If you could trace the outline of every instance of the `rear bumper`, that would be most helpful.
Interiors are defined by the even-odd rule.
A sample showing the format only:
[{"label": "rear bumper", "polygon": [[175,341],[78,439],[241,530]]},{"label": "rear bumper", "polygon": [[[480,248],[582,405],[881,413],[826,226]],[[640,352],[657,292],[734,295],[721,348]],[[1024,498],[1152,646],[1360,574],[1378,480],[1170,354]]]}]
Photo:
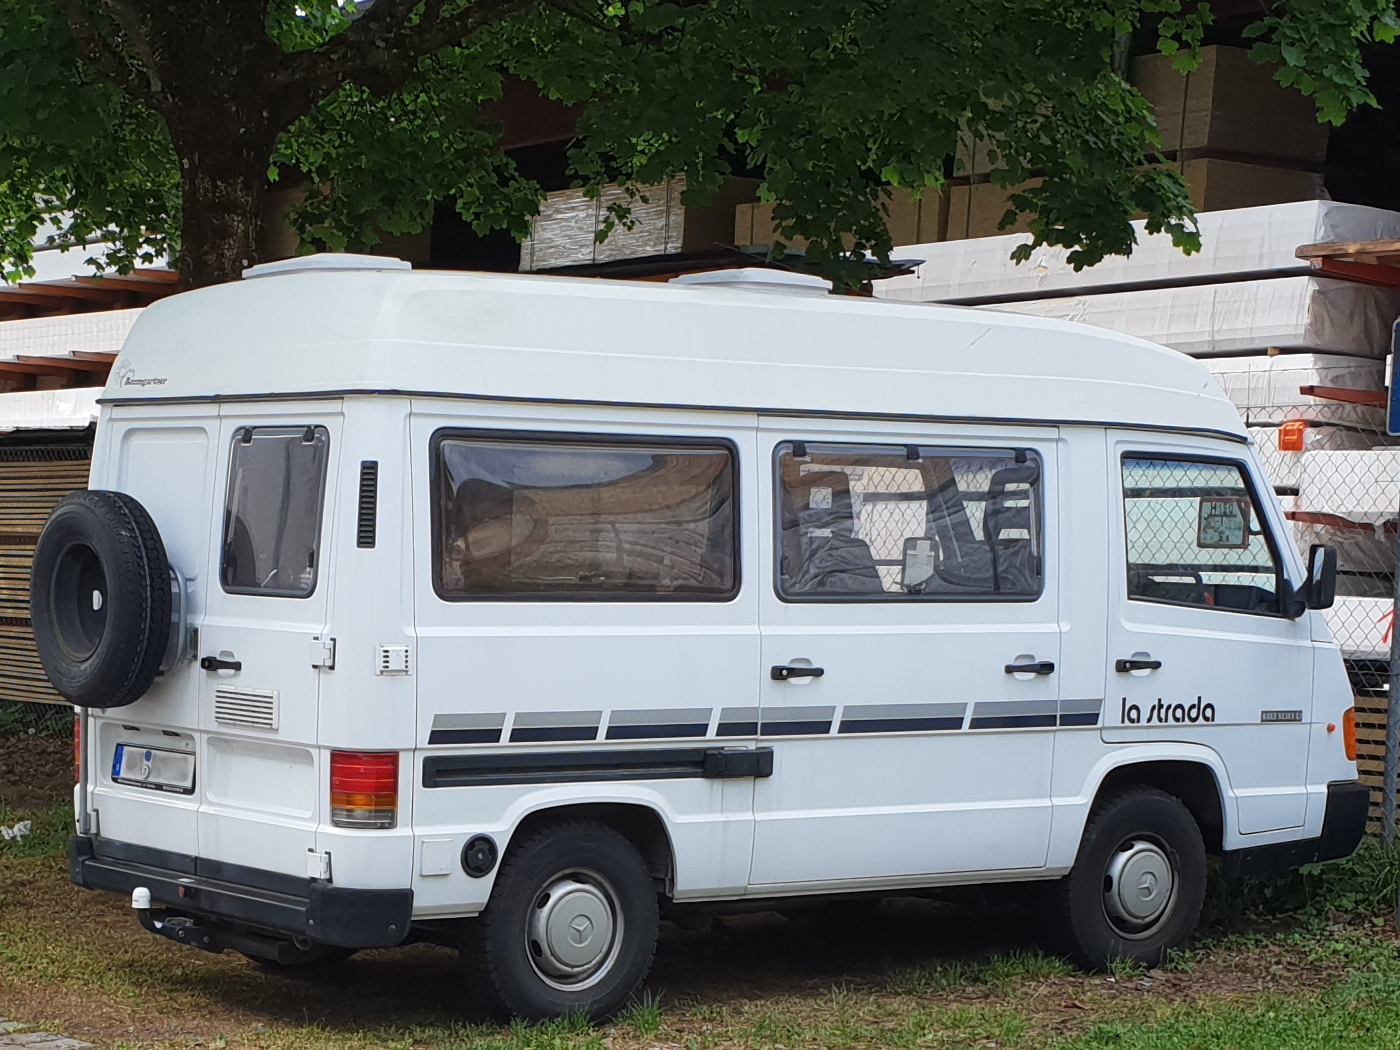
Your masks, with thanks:
[{"label": "rear bumper", "polygon": [[1343,858],[1352,854],[1364,836],[1369,807],[1369,789],[1358,781],[1336,781],[1328,784],[1326,808],[1320,837],[1228,851],[1222,857],[1222,874],[1227,880],[1246,877],[1273,878],[1306,864]]},{"label": "rear bumper", "polygon": [[338,887],[325,881],[302,878],[88,836],[76,836],[70,840],[69,863],[71,880],[80,887],[128,894],[138,886],[150,889],[153,904],[184,915],[237,924],[270,933],[307,938],[315,943],[351,948],[385,947],[402,943],[409,931],[413,900],[412,889],[361,889]]}]

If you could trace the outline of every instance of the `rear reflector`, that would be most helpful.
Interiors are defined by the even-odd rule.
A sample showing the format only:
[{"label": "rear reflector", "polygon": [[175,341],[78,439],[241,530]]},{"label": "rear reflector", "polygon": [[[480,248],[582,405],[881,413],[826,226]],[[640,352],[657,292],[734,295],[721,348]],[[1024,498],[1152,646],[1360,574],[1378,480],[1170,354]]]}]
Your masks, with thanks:
[{"label": "rear reflector", "polygon": [[75,786],[80,783],[82,765],[81,761],[82,751],[82,722],[80,716],[75,716],[73,732],[74,742],[73,759],[74,781]]},{"label": "rear reflector", "polygon": [[1342,717],[1342,725],[1344,750],[1347,760],[1356,761],[1357,757],[1357,742],[1355,708],[1350,708],[1345,711]]},{"label": "rear reflector", "polygon": [[360,752],[332,751],[331,756],[331,821],[339,827],[383,829],[396,827],[399,754],[395,752]]}]

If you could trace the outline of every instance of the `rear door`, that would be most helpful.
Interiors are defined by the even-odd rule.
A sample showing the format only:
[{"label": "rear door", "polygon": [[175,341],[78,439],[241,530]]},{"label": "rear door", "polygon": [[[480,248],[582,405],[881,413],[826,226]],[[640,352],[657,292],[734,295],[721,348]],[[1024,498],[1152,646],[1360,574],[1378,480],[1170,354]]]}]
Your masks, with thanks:
[{"label": "rear door", "polygon": [[[220,425],[217,406],[117,406],[105,422],[93,469],[92,488],[121,491],[135,497],[149,512],[160,533],[171,566],[183,582],[188,603],[187,630],[196,631],[200,626],[210,553],[209,536]],[[122,709],[89,712],[89,781],[100,834],[105,838],[190,855],[197,852],[198,769],[193,784],[153,785],[113,769],[119,748],[137,748],[142,758],[148,750],[161,766],[156,750],[191,756],[197,754],[201,674],[193,661],[185,660],[157,679],[149,691],[135,703]]]},{"label": "rear door", "polygon": [[210,531],[210,570],[197,654],[200,683],[199,722],[204,738],[200,775],[199,852],[202,857],[297,875],[305,874],[322,808],[317,740],[319,676],[333,667],[332,642],[324,636],[331,583],[333,506],[341,417],[338,404],[267,410],[245,406],[224,406],[216,468],[216,519]]}]

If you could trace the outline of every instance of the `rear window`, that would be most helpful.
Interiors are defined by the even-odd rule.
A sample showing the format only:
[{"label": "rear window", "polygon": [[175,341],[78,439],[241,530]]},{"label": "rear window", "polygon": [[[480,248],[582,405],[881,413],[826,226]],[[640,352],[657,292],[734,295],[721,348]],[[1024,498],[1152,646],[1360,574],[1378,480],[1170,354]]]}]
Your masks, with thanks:
[{"label": "rear window", "polygon": [[722,600],[733,596],[738,586],[736,472],[734,451],[728,445],[532,436],[521,438],[445,432],[437,436],[434,448],[434,583],[438,594],[446,600],[544,598],[576,600]]},{"label": "rear window", "polygon": [[313,594],[317,578],[318,546],[326,477],[329,437],[325,427],[249,427],[238,430],[232,447],[225,511],[220,580],[226,592],[304,598]]}]

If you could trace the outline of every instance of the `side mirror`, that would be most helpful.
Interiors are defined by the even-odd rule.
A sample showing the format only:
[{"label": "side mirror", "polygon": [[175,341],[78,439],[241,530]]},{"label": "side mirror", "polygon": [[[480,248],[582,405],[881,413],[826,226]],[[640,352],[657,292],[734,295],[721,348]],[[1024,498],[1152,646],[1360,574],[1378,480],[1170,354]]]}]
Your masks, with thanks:
[{"label": "side mirror", "polygon": [[935,554],[933,541],[927,538],[910,537],[904,539],[901,576],[901,589],[906,593],[920,593],[935,573]]},{"label": "side mirror", "polygon": [[1337,555],[1335,550],[1328,545],[1314,544],[1309,549],[1307,560],[1308,579],[1303,589],[1303,596],[1309,609],[1326,609],[1332,607],[1336,592],[1337,566]]}]

